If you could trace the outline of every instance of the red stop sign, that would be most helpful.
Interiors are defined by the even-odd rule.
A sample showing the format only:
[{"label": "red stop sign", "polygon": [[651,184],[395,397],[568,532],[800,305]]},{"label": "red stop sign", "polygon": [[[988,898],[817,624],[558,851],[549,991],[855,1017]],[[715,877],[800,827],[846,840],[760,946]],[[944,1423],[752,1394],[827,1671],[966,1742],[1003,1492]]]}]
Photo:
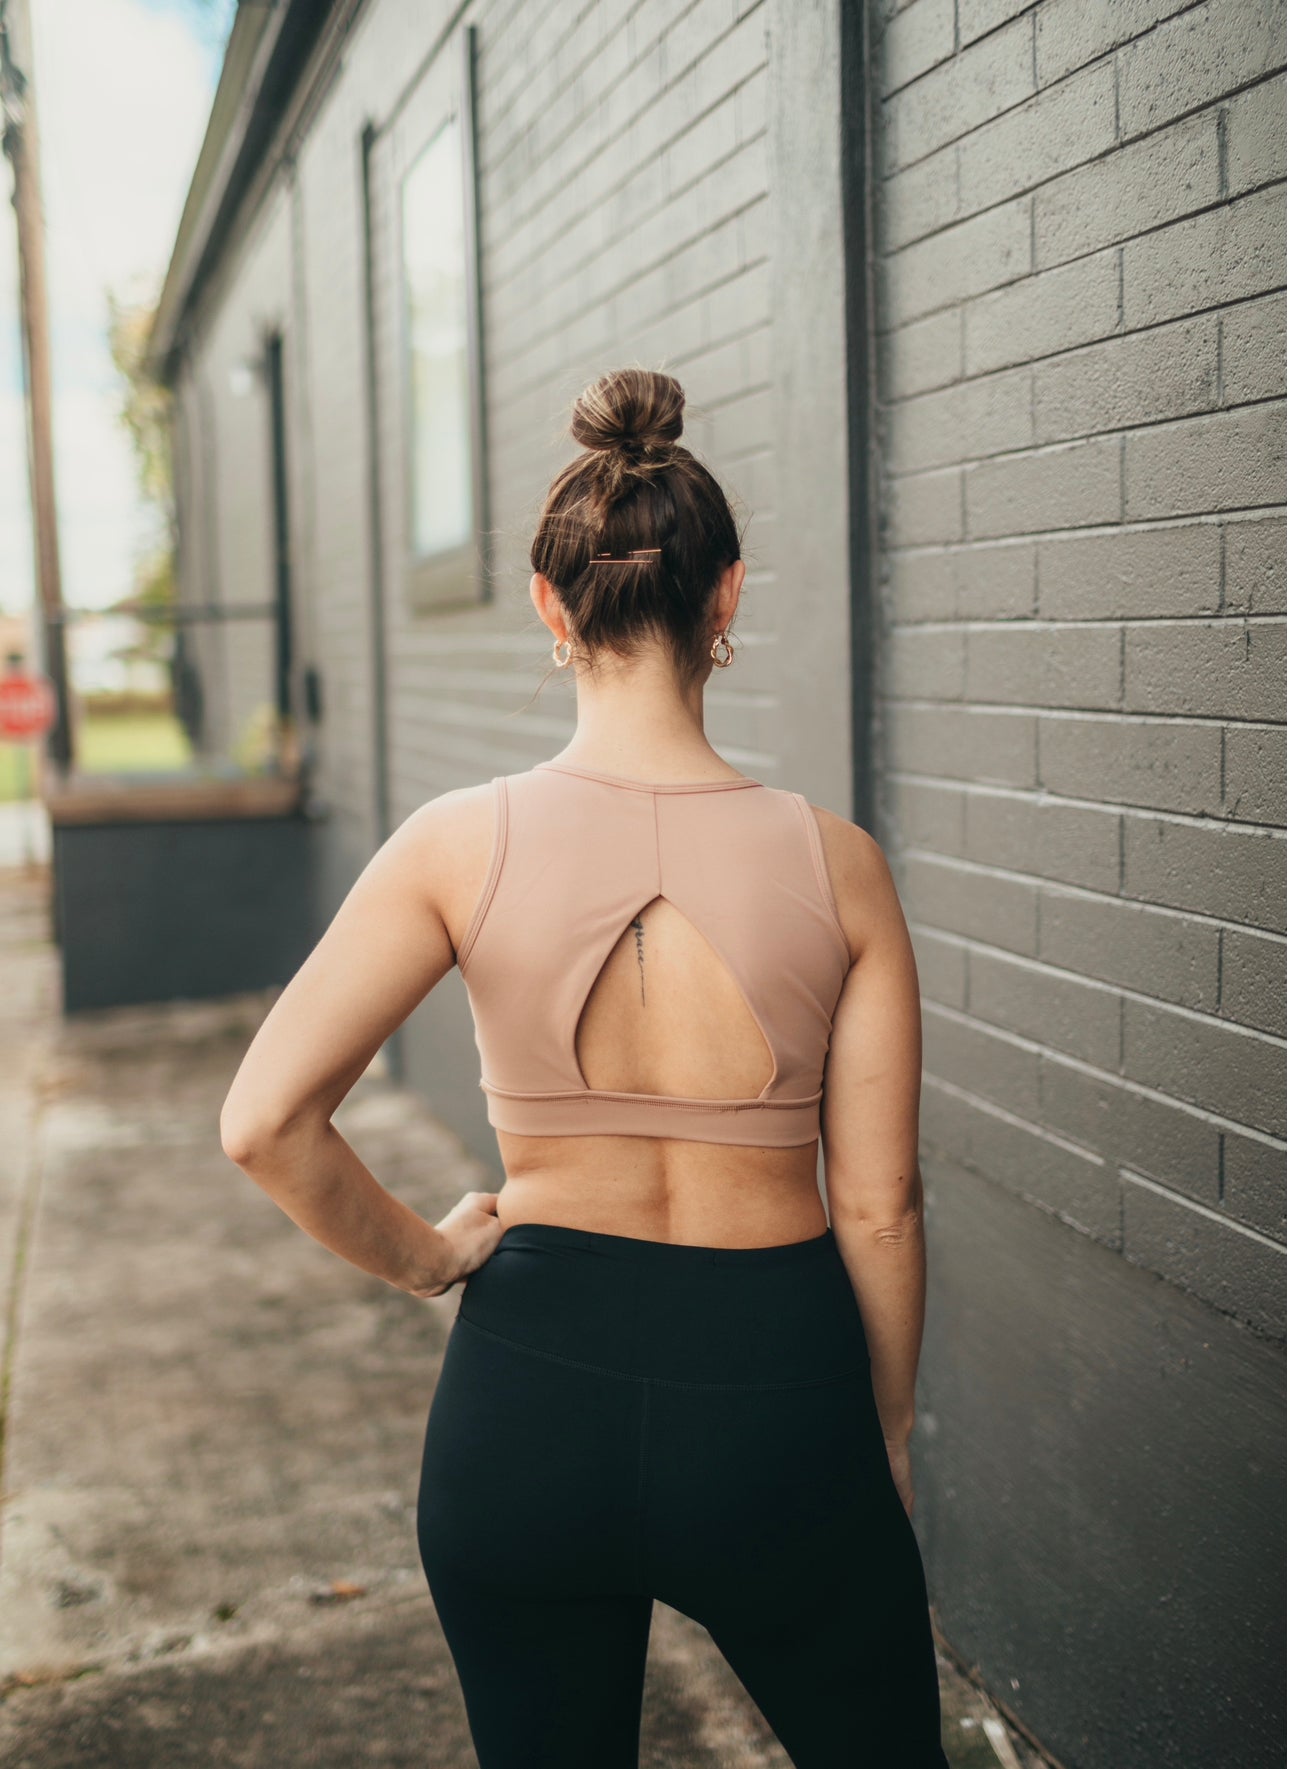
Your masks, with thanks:
[{"label": "red stop sign", "polygon": [[0,676],[0,737],[12,739],[30,739],[44,734],[55,723],[57,704],[53,684],[45,677],[17,671]]}]

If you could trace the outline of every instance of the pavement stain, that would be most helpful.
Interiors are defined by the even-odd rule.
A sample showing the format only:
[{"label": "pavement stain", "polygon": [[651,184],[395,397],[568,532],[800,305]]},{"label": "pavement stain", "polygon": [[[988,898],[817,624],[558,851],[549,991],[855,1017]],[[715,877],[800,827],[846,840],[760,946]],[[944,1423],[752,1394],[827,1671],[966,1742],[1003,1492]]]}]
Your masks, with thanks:
[{"label": "pavement stain", "polygon": [[[425,1417],[459,1292],[420,1303],[349,1267],[307,1239],[221,1152],[217,1116],[231,1077],[273,994],[61,1016],[57,953],[49,937],[48,872],[35,867],[0,871],[0,960],[8,984],[0,1011],[0,1137],[19,1157],[6,1164],[0,1204],[0,1281],[7,1299],[0,1548],[0,1760],[13,1769],[173,1769],[211,1765],[475,1769],[461,1696],[416,1555],[415,1501]],[[787,1769],[788,1759],[701,1626],[659,1603],[651,1634],[641,1746],[641,1769]],[[383,1182],[433,1221],[469,1189],[495,1189],[495,1175],[470,1158],[415,1094],[369,1073],[341,1106],[336,1123]],[[946,1657],[942,1663],[946,1747],[957,1769],[1038,1769],[1040,1762]]]}]

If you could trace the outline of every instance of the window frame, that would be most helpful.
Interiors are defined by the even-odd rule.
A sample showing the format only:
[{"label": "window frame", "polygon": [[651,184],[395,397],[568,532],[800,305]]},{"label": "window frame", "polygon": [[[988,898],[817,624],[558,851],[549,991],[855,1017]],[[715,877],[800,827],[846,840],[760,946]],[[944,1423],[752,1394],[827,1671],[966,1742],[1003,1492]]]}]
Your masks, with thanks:
[{"label": "window frame", "polygon": [[[479,253],[476,69],[476,27],[466,24],[459,33],[456,79],[452,81],[449,57],[441,56],[421,85],[428,103],[418,105],[420,128],[403,131],[394,178],[395,241],[394,268],[397,285],[399,435],[403,460],[400,541],[404,598],[410,615],[426,615],[490,600],[485,539],[488,531],[481,287]],[[467,416],[471,515],[469,538],[459,546],[420,556],[414,547],[415,412],[412,399],[410,323],[404,241],[405,188],[422,157],[454,121],[458,127],[461,173],[462,233],[466,327]]]}]

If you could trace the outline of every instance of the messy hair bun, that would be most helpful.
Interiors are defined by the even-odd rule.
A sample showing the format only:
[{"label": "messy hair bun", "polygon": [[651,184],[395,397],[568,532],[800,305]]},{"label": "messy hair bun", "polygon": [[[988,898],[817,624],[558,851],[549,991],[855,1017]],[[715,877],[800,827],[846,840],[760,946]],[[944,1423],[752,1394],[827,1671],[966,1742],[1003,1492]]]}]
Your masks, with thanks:
[{"label": "messy hair bun", "polygon": [[601,647],[627,657],[649,636],[663,639],[684,677],[704,669],[711,642],[709,610],[721,573],[741,556],[739,537],[727,498],[710,471],[681,442],[685,394],[677,379],[662,372],[631,368],[608,372],[582,391],[574,403],[569,430],[585,451],[562,470],[550,487],[531,550],[531,564],[557,589],[576,646],[592,657]]},{"label": "messy hair bun", "polygon": [[671,375],[636,369],[626,369],[604,375],[580,394],[574,403],[570,429],[574,440],[590,450],[664,450],[682,435],[685,395],[680,385]]}]

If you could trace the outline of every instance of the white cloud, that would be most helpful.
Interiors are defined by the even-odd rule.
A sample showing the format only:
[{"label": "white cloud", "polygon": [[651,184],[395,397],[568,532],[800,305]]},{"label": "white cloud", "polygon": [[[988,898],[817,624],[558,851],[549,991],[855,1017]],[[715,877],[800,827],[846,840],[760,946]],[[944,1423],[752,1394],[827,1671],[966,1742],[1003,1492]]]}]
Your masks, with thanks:
[{"label": "white cloud", "polygon": [[[210,55],[179,14],[156,11],[142,0],[39,0],[34,7],[35,67],[47,228],[55,382],[55,443],[65,599],[75,605],[100,606],[129,589],[136,549],[151,538],[151,521],[137,498],[129,440],[116,420],[117,380],[106,341],[107,289],[133,297],[160,286],[212,99]],[[16,250],[7,200],[0,209],[0,605],[12,608],[34,596],[20,389]]]}]

